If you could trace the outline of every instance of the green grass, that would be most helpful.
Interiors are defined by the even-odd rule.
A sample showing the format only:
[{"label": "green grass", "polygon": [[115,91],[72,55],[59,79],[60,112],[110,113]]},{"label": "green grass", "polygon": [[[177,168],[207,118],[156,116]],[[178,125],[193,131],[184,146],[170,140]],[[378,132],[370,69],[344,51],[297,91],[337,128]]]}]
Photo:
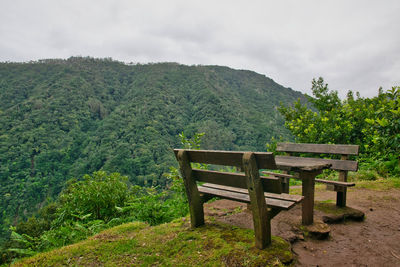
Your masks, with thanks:
[{"label": "green grass", "polygon": [[30,258],[24,259],[14,264],[14,266],[92,266],[96,265],[101,266],[281,266],[292,263],[294,258],[289,243],[278,237],[273,237],[272,243],[267,249],[261,250],[255,248],[254,232],[250,230],[213,222],[191,230],[188,218],[182,218],[172,222],[152,227],[144,223],[135,222],[118,226],[107,230],[84,241],[47,252],[38,254]]},{"label": "green grass", "polygon": [[375,181],[357,181],[356,183],[356,187],[359,188],[363,188],[373,190],[384,191],[392,189],[399,189],[400,187],[400,178],[388,178],[384,179],[380,179]]}]

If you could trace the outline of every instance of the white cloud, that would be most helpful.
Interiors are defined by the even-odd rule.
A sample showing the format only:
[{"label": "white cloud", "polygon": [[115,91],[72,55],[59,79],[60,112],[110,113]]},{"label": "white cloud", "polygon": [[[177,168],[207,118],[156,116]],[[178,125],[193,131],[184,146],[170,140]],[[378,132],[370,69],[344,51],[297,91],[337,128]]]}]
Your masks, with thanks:
[{"label": "white cloud", "polygon": [[348,90],[359,91],[364,96],[376,96],[378,87],[383,86],[385,90],[394,85],[400,85],[400,15],[400,1],[394,1],[251,1],[113,1],[43,0],[39,1],[17,0],[2,0],[0,4],[0,61],[25,61],[46,58],[65,58],[75,55],[109,57],[127,62],[153,62],[172,61],[187,64],[210,64],[225,65],[240,69],[249,69],[264,74],[285,86],[308,93],[312,77],[323,76],[332,89],[338,90],[342,97]]}]

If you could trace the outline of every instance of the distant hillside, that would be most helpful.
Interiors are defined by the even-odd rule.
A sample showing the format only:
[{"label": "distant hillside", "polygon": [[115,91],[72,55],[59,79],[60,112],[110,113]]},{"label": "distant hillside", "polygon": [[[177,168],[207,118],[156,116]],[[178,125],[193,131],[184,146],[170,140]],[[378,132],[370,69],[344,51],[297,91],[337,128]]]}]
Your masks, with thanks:
[{"label": "distant hillside", "polygon": [[46,60],[28,63],[0,63],[0,211],[0,226],[12,223],[8,218],[26,216],[48,197],[53,197],[59,193],[67,179],[102,169],[119,172],[129,176],[132,183],[143,185],[165,185],[165,179],[161,176],[172,165],[176,164],[171,149],[179,146],[178,134],[183,131],[189,136],[197,132],[205,132],[202,145],[207,149],[248,150],[265,150],[265,145],[273,136],[291,138],[290,133],[283,127],[284,121],[275,108],[280,102],[291,103],[298,98],[303,98],[302,94],[281,86],[265,76],[249,71],[236,70],[218,66],[188,66],[171,63],[128,65],[108,59],[71,58],[67,60]]}]

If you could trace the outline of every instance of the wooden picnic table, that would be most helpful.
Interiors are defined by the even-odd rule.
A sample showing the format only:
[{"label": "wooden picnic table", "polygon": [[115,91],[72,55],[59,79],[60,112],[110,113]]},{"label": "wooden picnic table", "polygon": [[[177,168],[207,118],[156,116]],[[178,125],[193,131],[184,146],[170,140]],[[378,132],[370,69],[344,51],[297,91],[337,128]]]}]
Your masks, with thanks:
[{"label": "wooden picnic table", "polygon": [[315,177],[319,174],[325,169],[331,168],[331,164],[308,158],[303,159],[298,157],[284,156],[276,156],[275,159],[277,168],[282,170],[289,171],[297,172],[299,175],[299,177],[302,181],[302,194],[304,198],[302,204],[302,225],[308,225],[313,224],[314,199],[315,181]]}]

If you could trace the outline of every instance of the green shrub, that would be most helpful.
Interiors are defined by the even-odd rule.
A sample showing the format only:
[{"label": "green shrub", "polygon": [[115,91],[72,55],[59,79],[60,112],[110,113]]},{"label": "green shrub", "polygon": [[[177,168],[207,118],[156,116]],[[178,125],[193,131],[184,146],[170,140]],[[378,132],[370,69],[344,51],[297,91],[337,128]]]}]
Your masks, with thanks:
[{"label": "green shrub", "polygon": [[68,185],[59,197],[59,205],[57,221],[61,223],[68,220],[81,220],[85,219],[96,220],[102,220],[107,221],[115,217],[118,206],[123,206],[129,197],[129,191],[127,183],[128,178],[117,173],[109,174],[103,171],[98,171],[90,175],[85,175],[81,181],[77,181],[76,179],[69,181]]}]

